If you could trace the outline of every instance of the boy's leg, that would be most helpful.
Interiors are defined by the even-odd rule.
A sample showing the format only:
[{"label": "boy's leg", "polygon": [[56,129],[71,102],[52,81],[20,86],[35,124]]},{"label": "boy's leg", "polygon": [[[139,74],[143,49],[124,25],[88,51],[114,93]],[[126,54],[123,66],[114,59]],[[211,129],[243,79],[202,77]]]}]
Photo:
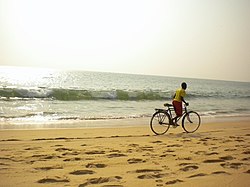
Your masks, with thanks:
[{"label": "boy's leg", "polygon": [[176,115],[177,116],[173,118],[172,121],[173,124],[177,125],[177,121],[178,117],[181,117],[182,115],[182,103],[177,101],[173,101],[173,103],[171,104],[173,104]]},{"label": "boy's leg", "polygon": [[171,121],[172,123],[172,125],[178,125],[177,122],[178,116],[175,117],[171,119],[173,120]]}]

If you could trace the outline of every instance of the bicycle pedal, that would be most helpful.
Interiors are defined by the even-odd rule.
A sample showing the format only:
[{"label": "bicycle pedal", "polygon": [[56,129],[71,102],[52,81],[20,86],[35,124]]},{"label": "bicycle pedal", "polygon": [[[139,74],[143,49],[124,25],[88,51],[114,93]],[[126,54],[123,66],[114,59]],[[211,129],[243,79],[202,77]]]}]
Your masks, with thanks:
[{"label": "bicycle pedal", "polygon": [[176,124],[172,126],[174,127],[172,128],[176,128],[180,125]]}]

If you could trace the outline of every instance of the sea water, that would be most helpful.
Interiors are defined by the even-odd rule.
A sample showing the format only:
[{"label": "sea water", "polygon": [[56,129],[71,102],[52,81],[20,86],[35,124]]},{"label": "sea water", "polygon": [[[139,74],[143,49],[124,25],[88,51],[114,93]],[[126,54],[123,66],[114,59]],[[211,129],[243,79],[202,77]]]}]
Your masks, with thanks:
[{"label": "sea water", "polygon": [[[233,117],[250,117],[250,82],[242,82],[183,78],[164,76],[143,75],[112,73],[81,71],[68,71],[45,69],[26,68],[4,67],[0,67],[0,118],[1,128],[8,128],[11,124],[13,129],[23,124],[30,124],[30,127],[42,126],[40,124],[53,124],[58,123],[59,125],[66,121],[67,127],[74,127],[75,121],[87,124],[90,126],[98,123],[101,121],[114,120],[138,119],[145,118],[149,120],[155,108],[164,108],[163,103],[171,103],[175,90],[179,88],[181,83],[185,81],[188,84],[186,100],[190,103],[189,109],[197,111],[203,118],[213,118],[220,117],[224,118]],[[121,120],[118,124],[122,124]]]}]

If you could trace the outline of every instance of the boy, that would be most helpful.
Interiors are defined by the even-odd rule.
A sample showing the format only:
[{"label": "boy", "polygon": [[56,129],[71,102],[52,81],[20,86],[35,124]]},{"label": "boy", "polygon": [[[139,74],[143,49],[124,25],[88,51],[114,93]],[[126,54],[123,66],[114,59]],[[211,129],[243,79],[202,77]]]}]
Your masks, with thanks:
[{"label": "boy", "polygon": [[185,91],[187,87],[187,85],[184,81],[181,85],[181,86],[182,87],[177,90],[176,91],[174,96],[173,99],[172,103],[176,114],[176,118],[175,116],[172,120],[172,123],[177,126],[178,126],[177,122],[177,118],[181,116],[182,116],[182,102],[184,102],[188,107],[188,103],[184,100],[185,95],[186,97],[186,93]]}]

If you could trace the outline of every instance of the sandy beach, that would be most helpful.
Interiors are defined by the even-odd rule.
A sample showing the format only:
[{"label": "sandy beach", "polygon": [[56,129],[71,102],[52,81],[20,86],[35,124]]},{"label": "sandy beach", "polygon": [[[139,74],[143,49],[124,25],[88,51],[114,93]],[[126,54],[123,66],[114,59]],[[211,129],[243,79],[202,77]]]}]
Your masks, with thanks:
[{"label": "sandy beach", "polygon": [[111,186],[115,187],[148,186],[235,186],[250,186],[250,120],[237,122],[224,122],[203,124],[197,132],[190,134],[185,133],[181,127],[175,128],[171,128],[165,135],[159,136],[154,135],[148,126],[143,126],[112,128],[51,129],[35,130],[0,130],[0,147],[1,151],[0,160],[0,186],[8,187],[17,186],[21,187],[36,186],[41,187],[46,186],[74,186],[78,187],[91,186]]}]

